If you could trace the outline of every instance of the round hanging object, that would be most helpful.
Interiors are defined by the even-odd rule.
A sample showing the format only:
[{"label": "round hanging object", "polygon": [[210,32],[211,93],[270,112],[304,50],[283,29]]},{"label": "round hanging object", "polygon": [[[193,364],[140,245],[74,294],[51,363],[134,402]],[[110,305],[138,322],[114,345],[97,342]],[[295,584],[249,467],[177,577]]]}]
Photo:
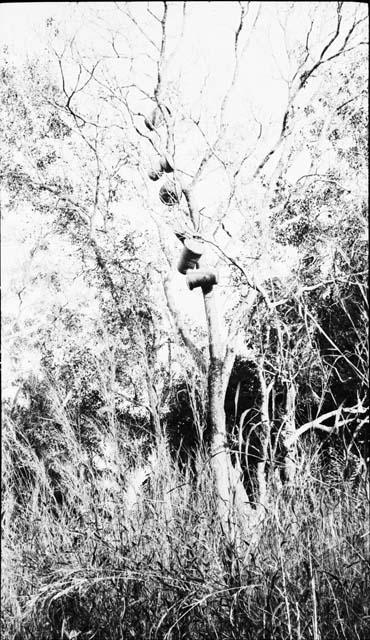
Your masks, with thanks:
[{"label": "round hanging object", "polygon": [[153,181],[157,181],[161,176],[161,172],[158,173],[157,171],[153,170],[152,170],[148,172],[148,175],[149,179]]},{"label": "round hanging object", "polygon": [[164,154],[161,158],[160,160],[160,164],[162,171],[166,173],[170,173],[173,172],[173,162],[171,158],[170,158],[168,154]]},{"label": "round hanging object", "polygon": [[182,190],[180,184],[176,181],[172,180],[168,180],[165,184],[162,185],[159,192],[159,196],[162,203],[168,206],[172,206],[179,203],[181,199],[182,194]]},{"label": "round hanging object", "polygon": [[214,285],[218,283],[218,274],[215,270],[211,269],[199,269],[195,270],[186,272],[186,277],[188,288],[192,290],[200,286],[205,293],[210,291]]},{"label": "round hanging object", "polygon": [[183,243],[184,245],[178,266],[178,270],[181,274],[185,275],[187,271],[197,269],[199,260],[202,255],[204,249],[203,245],[199,242],[192,240],[186,239]]},{"label": "round hanging object", "polygon": [[160,160],[156,160],[158,161],[155,161],[148,175],[149,178],[154,181],[158,180],[161,176],[163,172],[162,166]]}]

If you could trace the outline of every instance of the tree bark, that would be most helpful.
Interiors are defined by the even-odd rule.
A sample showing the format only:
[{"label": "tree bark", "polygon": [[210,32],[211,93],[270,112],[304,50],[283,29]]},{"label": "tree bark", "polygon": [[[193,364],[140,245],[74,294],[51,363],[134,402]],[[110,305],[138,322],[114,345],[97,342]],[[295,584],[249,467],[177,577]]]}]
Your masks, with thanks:
[{"label": "tree bark", "polygon": [[257,484],[257,503],[259,507],[265,508],[267,505],[267,489],[266,466],[268,455],[268,447],[270,443],[270,425],[269,402],[270,394],[273,387],[273,380],[267,385],[262,366],[258,366],[258,371],[261,393],[261,412],[260,453],[260,457],[257,463],[257,470],[256,474]]},{"label": "tree bark", "polygon": [[181,317],[179,309],[177,308],[173,294],[171,290],[170,282],[171,274],[168,274],[163,281],[163,285],[167,303],[167,305],[173,319],[178,332],[181,337],[184,344],[193,358],[200,371],[205,374],[207,370],[207,365],[201,351],[195,345]]},{"label": "tree bark", "polygon": [[293,483],[295,478],[297,459],[297,445],[296,438],[294,437],[296,429],[295,417],[296,401],[296,388],[293,382],[287,382],[285,412],[284,422],[282,430],[282,439],[284,450],[284,456],[283,479],[289,483]]},{"label": "tree bark", "polygon": [[233,467],[227,442],[226,423],[224,403],[227,381],[224,370],[226,351],[226,347],[223,333],[218,313],[216,295],[213,287],[208,290],[203,290],[204,302],[208,328],[209,348],[208,395],[208,418],[211,431],[211,463],[215,481],[218,511],[223,531],[230,543],[237,544],[244,528],[245,528],[249,502],[239,472]]}]

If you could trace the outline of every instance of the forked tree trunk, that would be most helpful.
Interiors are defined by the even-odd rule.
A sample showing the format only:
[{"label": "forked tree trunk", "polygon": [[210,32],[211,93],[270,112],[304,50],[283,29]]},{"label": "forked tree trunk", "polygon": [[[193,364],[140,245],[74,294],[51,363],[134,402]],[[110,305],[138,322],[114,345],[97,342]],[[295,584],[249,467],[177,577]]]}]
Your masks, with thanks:
[{"label": "forked tree trunk", "polygon": [[226,424],[224,404],[227,383],[225,367],[226,346],[218,315],[215,291],[212,287],[207,290],[203,290],[204,302],[208,328],[209,346],[208,395],[208,418],[211,431],[211,463],[215,481],[218,511],[223,530],[229,541],[237,545],[240,535],[245,526],[249,510],[249,502],[239,473],[232,465],[231,457],[227,442]]}]

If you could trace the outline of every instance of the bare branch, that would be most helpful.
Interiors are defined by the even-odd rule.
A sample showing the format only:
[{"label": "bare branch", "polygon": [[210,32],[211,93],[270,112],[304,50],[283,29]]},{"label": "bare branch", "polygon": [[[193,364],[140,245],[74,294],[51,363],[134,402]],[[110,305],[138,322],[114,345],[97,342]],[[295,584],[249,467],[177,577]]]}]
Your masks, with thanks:
[{"label": "bare branch", "polygon": [[338,107],[337,107],[336,111],[339,112],[345,107],[352,102],[356,100],[363,95],[365,95],[368,93],[367,89],[364,89],[358,94],[352,98],[343,103]]},{"label": "bare branch", "polygon": [[[220,108],[218,132],[215,142],[211,146],[213,151],[211,154],[208,148],[202,159],[196,173],[197,179],[198,181],[211,156],[215,154],[215,148],[220,142],[225,133],[226,128],[225,115],[227,107],[238,77],[240,69],[240,61],[242,56],[249,44],[249,38],[246,42],[241,52],[240,49],[240,37],[245,24],[245,20],[249,7],[249,1],[248,4],[247,12],[241,2],[239,2],[240,8],[240,15],[239,22],[235,30],[234,45],[234,56],[232,76],[229,86],[224,95]],[[251,27],[251,32],[252,32],[256,24],[260,14],[260,8],[259,6],[255,18]],[[194,178],[193,184],[195,184],[195,180]]]},{"label": "bare branch", "polygon": [[[306,85],[309,79],[319,67],[341,55],[348,52],[364,43],[360,43],[347,49],[345,49],[351,36],[357,26],[367,18],[365,17],[354,22],[346,34],[344,41],[338,52],[325,59],[324,56],[339,37],[342,18],[341,11],[343,2],[337,2],[337,17],[336,28],[334,34],[324,46],[318,60],[313,64],[311,68],[305,71],[301,74],[298,86],[289,97],[287,107],[283,115],[281,131],[277,140],[274,145],[259,164],[253,175],[253,179],[257,177],[266,164],[281,146],[288,132],[287,128],[290,115],[290,110],[293,106],[296,98],[299,93]],[[302,68],[303,64],[300,64],[294,75],[290,84],[291,85],[298,75],[298,71]],[[306,49],[308,46],[309,35],[312,29],[312,25],[306,37]],[[306,60],[309,58],[307,54]]]},{"label": "bare branch", "polygon": [[[311,429],[318,429],[330,433],[337,429],[339,427],[350,423],[356,420],[358,415],[365,413],[369,410],[360,404],[356,406],[348,408],[343,408],[343,405],[334,410],[322,415],[311,421],[306,423],[297,429],[289,438],[289,443],[293,443],[299,439],[299,437]],[[323,425],[322,423],[335,416],[335,424],[332,426]],[[353,418],[346,417],[342,417],[343,413],[356,414]]]},{"label": "bare branch", "polygon": [[142,28],[137,21],[133,16],[128,10],[124,11],[120,8],[117,2],[115,2],[116,7],[129,18],[136,27],[148,42],[158,51],[159,51],[159,47],[158,46],[148,35]]},{"label": "bare branch", "polygon": [[164,62],[165,49],[166,45],[166,23],[168,10],[167,6],[167,2],[163,1],[164,8],[163,15],[161,21],[160,20],[162,33],[158,59],[157,66],[157,84],[154,90],[154,94],[155,98],[158,103],[160,102],[161,87],[162,81],[162,70]]},{"label": "bare branch", "polygon": [[349,40],[356,27],[365,20],[368,19],[365,17],[353,23],[346,35],[343,43],[338,52],[325,59],[324,58],[325,54],[331,46],[337,39],[340,34],[340,29],[342,17],[341,14],[341,8],[343,3],[338,3],[337,16],[337,23],[336,30],[333,36],[324,47],[317,62],[308,70],[303,73],[300,79],[300,82],[298,90],[304,87],[308,80],[312,75],[321,65],[330,61],[342,54],[351,50],[356,47],[351,47],[350,49],[346,49]]}]

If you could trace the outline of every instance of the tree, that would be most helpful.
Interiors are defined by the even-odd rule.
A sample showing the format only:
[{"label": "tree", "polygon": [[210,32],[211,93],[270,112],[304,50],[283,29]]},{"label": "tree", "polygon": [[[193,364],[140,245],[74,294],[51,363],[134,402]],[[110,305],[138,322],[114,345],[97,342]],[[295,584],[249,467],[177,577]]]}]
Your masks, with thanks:
[{"label": "tree", "polygon": [[360,4],[307,4],[201,3],[124,3],[97,5],[75,3],[65,8],[65,25],[49,20],[49,55],[12,66],[8,53],[2,66],[2,237],[10,260],[3,259],[4,339],[10,355],[4,367],[11,390],[4,401],[3,511],[5,610],[1,623],[8,637],[164,637],[334,637],[366,636],[366,532],[368,509],[364,442],[367,425],[367,371],[366,198],[365,13]]},{"label": "tree", "polygon": [[[78,180],[70,177],[66,185],[46,179],[38,188],[59,205],[59,228],[67,232],[84,258],[87,273],[92,258],[98,269],[102,298],[108,291],[120,332],[129,331],[131,345],[139,345],[147,404],[157,435],[161,430],[159,398],[159,349],[164,337],[151,317],[155,301],[165,302],[184,349],[180,357],[192,360],[207,383],[212,463],[214,469],[221,520],[232,541],[237,536],[230,515],[236,501],[236,514],[243,524],[250,510],[238,466],[227,447],[224,399],[238,344],[246,334],[250,336],[259,374],[261,394],[261,457],[258,469],[258,496],[263,511],[266,501],[266,468],[271,430],[271,399],[279,384],[285,387],[285,406],[281,420],[287,477],[293,479],[296,454],[295,425],[300,362],[304,356],[308,370],[316,358],[309,359],[304,341],[322,328],[315,301],[311,307],[305,294],[329,283],[313,268],[298,272],[298,263],[304,263],[323,228],[315,219],[316,208],[330,197],[322,186],[336,184],[336,177],[319,169],[331,125],[349,105],[360,104],[364,94],[358,86],[358,102],[351,103],[352,90],[338,99],[343,80],[357,67],[359,84],[363,69],[353,61],[363,49],[365,18],[360,6],[337,5],[300,8],[277,7],[273,19],[265,6],[234,3],[226,26],[227,37],[214,74],[193,73],[194,95],[188,90],[181,48],[189,42],[192,28],[201,29],[201,10],[194,5],[157,5],[150,7],[118,3],[97,16],[97,30],[93,49],[82,36],[68,37],[51,26],[51,40],[60,74],[60,91],[48,98],[62,130],[70,132],[75,156],[80,159]],[[174,257],[178,260],[181,246],[175,236],[185,242],[195,238],[204,244],[204,261],[213,274],[220,268],[219,284],[202,287],[208,332],[208,357],[206,353],[204,325],[197,331],[187,324],[175,294]],[[275,45],[284,51],[284,67],[279,70],[285,90],[278,94],[276,110],[271,118],[265,96],[253,100],[246,95],[256,84],[248,58],[260,31],[270,26],[281,29]],[[126,234],[116,204],[129,208],[131,199],[141,207],[141,224],[150,235],[130,252],[130,236]],[[291,176],[303,136],[307,144],[309,170],[292,185]],[[232,294],[225,327],[218,317],[222,282]],[[337,88],[335,109],[323,87],[329,78]],[[215,4],[208,9],[207,18],[217,23],[220,9]],[[140,223],[132,215],[128,227],[140,229]],[[130,261],[140,262],[136,269],[126,274]],[[145,257],[151,268],[141,269],[140,258]],[[337,189],[330,205],[335,208],[339,198]],[[35,180],[29,176],[23,182],[35,186]],[[175,178],[171,186],[157,181]],[[124,240],[120,250],[117,241],[118,233]],[[143,295],[149,296],[149,304],[143,304]],[[91,9],[83,8],[84,20]],[[312,282],[318,273],[322,282]],[[252,323],[258,313],[259,324]]]}]

